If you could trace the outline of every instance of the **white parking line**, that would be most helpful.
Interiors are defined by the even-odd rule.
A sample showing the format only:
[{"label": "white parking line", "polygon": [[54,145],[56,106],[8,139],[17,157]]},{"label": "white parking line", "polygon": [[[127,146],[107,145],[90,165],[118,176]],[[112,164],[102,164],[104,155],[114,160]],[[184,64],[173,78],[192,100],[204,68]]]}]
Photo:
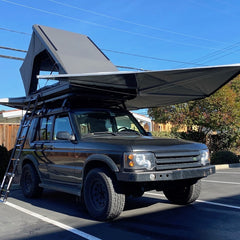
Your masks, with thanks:
[{"label": "white parking line", "polygon": [[[240,206],[237,206],[225,204],[214,202],[207,201],[201,200],[196,200],[196,202],[208,204],[218,206],[225,207],[229,208],[236,209],[240,210]],[[158,197],[165,197],[165,195],[163,194],[155,193],[147,192],[144,194],[149,195],[150,195]]]},{"label": "white parking line", "polygon": [[218,171],[214,174],[226,174],[231,175],[232,174],[236,174],[240,175],[240,172],[222,172]]},{"label": "white parking line", "polygon": [[156,193],[149,192],[145,192],[144,195],[149,195],[161,197],[165,197],[165,195],[164,194]]},{"label": "white parking line", "polygon": [[102,240],[98,238],[81,231],[70,226],[66,225],[62,223],[51,219],[29,210],[12,203],[8,202],[5,202],[5,204],[18,210],[29,215],[30,215],[43,221],[51,224],[68,231],[77,235],[83,238],[90,240]]},{"label": "white parking line", "polygon": [[225,204],[214,202],[199,200],[195,200],[198,202],[212,205],[224,207],[236,209],[240,210],[240,207],[238,206],[231,205]]},{"label": "white parking line", "polygon": [[208,180],[200,180],[203,182],[207,182],[216,183],[227,184],[240,185],[240,183],[234,182],[228,182],[222,181]]}]

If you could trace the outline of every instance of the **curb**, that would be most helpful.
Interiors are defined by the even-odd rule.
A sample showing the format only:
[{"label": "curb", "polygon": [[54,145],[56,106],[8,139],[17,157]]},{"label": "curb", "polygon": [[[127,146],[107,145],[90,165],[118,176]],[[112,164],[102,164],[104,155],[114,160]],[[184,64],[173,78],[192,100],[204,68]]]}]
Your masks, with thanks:
[{"label": "curb", "polygon": [[228,169],[233,168],[240,168],[240,163],[236,163],[232,164],[227,164],[215,165],[216,170]]}]

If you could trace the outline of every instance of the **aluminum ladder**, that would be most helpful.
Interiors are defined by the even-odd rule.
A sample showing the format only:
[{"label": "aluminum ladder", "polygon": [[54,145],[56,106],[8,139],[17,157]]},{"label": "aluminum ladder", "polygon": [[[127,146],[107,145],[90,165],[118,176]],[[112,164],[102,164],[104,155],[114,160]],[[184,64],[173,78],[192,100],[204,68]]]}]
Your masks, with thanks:
[{"label": "aluminum ladder", "polygon": [[13,149],[11,155],[8,165],[1,184],[0,193],[0,202],[4,202],[7,200],[13,180],[14,179],[18,164],[20,161],[20,157],[23,150],[32,121],[36,112],[39,100],[39,96],[33,98],[29,101],[27,106],[25,110],[26,110],[26,112],[22,120],[21,119],[21,124],[17,134],[16,141]]}]

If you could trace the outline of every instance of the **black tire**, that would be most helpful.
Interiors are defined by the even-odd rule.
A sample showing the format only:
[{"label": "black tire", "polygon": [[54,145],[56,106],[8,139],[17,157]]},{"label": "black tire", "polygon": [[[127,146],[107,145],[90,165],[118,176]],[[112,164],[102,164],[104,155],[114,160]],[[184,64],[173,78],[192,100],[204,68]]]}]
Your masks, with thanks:
[{"label": "black tire", "polygon": [[189,204],[197,200],[200,194],[201,190],[201,180],[199,180],[193,183],[191,182],[176,182],[172,183],[166,187],[163,191],[163,192],[168,200],[174,204],[185,205]]},{"label": "black tire", "polygon": [[40,179],[37,172],[35,168],[32,164],[25,164],[22,170],[22,174],[20,183],[21,185],[22,191],[25,197],[29,198],[33,198],[40,197],[43,189],[40,186],[39,188]]},{"label": "black tire", "polygon": [[104,221],[116,218],[120,215],[124,208],[125,202],[125,195],[119,192],[119,185],[116,181],[106,169],[101,168],[101,169],[98,168],[90,170],[86,177],[83,191],[84,195],[84,199],[86,207],[90,215],[94,218],[98,220]]}]

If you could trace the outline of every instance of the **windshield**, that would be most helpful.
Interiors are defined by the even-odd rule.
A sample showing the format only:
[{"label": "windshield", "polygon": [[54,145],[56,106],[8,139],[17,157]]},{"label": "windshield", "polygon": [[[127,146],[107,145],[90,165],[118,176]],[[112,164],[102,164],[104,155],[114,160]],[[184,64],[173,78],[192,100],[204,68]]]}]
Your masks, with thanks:
[{"label": "windshield", "polygon": [[109,134],[116,135],[121,134],[146,135],[146,133],[138,122],[132,115],[125,111],[121,111],[99,110],[92,110],[90,111],[78,111],[74,112],[74,116],[81,136],[93,135],[100,134]]}]

